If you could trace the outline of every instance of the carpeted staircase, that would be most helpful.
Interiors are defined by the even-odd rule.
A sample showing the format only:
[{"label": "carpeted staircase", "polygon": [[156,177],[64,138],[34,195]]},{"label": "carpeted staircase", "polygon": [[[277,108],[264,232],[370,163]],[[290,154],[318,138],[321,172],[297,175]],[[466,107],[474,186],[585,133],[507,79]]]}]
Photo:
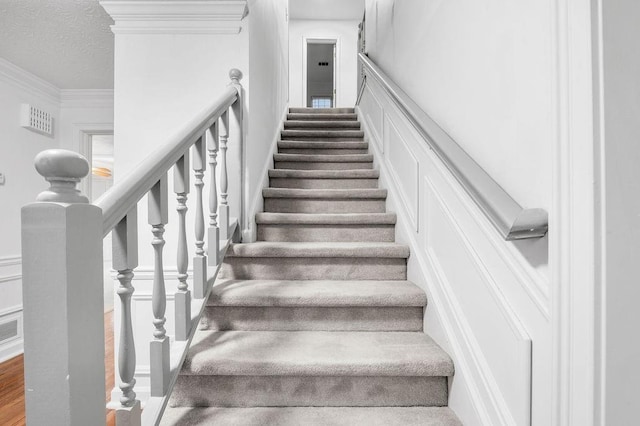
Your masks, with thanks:
[{"label": "carpeted staircase", "polygon": [[209,299],[201,326],[195,337],[163,419],[162,425],[197,425],[201,424],[266,426],[297,425],[457,425],[461,424],[448,407],[448,379],[455,372],[450,357],[423,331],[423,311],[427,302],[424,292],[406,279],[409,247],[395,243],[395,214],[386,212],[386,190],[377,188],[378,175],[353,108],[325,109],[291,108],[274,158],[275,169],[269,171],[270,187],[263,191],[265,212],[256,216],[258,243],[232,245],[228,252],[218,281]]}]

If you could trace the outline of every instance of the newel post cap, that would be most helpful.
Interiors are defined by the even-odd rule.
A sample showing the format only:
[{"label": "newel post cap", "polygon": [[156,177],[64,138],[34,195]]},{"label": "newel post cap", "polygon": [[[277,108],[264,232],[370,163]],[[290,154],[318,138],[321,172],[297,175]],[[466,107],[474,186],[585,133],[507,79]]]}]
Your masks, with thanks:
[{"label": "newel post cap", "polygon": [[37,196],[36,200],[41,201],[67,203],[89,203],[88,198],[82,194],[75,186],[83,178],[87,176],[90,170],[89,163],[85,157],[75,152],[61,149],[50,149],[39,153],[35,158],[35,167],[38,173],[46,179],[51,184],[50,188],[42,192]]},{"label": "newel post cap", "polygon": [[243,78],[243,74],[240,70],[236,68],[232,68],[229,72],[229,76],[233,84],[240,84],[240,80]]}]

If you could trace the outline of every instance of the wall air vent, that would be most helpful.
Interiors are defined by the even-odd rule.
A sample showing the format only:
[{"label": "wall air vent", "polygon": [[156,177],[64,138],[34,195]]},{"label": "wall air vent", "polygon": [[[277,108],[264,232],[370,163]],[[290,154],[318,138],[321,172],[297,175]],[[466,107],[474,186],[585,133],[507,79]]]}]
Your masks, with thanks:
[{"label": "wall air vent", "polygon": [[53,118],[51,114],[41,109],[28,104],[22,104],[21,107],[20,126],[25,128],[44,135],[53,136]]},{"label": "wall air vent", "polygon": [[18,337],[18,319],[14,319],[7,322],[0,324],[0,343]]}]

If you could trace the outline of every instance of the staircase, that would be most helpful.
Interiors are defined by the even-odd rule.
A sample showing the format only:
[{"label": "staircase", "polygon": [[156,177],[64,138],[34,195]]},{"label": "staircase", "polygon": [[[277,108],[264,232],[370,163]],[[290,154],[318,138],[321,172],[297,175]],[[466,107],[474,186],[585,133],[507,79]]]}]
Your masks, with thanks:
[{"label": "staircase", "polygon": [[269,171],[270,187],[264,190],[264,212],[256,216],[258,243],[232,245],[226,254],[219,281],[215,284],[161,424],[166,425],[460,425],[452,411],[448,409],[448,378],[455,372],[450,357],[422,329],[426,296],[420,288],[406,280],[409,247],[395,243],[395,214],[386,212],[386,190],[377,188],[378,175],[353,108],[325,109],[290,108],[274,158],[275,168]]}]

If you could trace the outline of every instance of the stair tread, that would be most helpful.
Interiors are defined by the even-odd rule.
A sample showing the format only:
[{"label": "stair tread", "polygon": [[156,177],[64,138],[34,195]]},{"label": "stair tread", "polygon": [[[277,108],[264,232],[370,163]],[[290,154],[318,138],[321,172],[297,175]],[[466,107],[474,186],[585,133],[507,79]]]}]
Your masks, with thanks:
[{"label": "stair tread", "polygon": [[303,162],[373,162],[373,154],[284,154],[278,153],[274,155],[274,161]]},{"label": "stair tread", "polygon": [[409,258],[409,247],[398,243],[382,242],[255,242],[251,243],[235,243],[230,245],[226,257],[260,257],[264,258],[301,257],[331,258],[340,257],[359,258],[363,257],[392,258]]},{"label": "stair tread", "polygon": [[396,213],[340,213],[342,214],[320,213],[315,214],[309,213],[272,213],[267,212],[256,214],[256,224],[280,224],[303,225],[318,224],[323,225],[338,224],[336,225],[385,224],[392,225],[396,223]]},{"label": "stair tread", "polygon": [[347,138],[355,138],[360,139],[364,137],[364,132],[361,130],[344,130],[340,129],[328,130],[313,130],[291,129],[286,129],[281,131],[281,135],[288,137],[294,137],[294,136],[307,138],[311,137],[328,138],[336,137]]},{"label": "stair tread", "polygon": [[360,122],[353,120],[288,120],[284,122],[284,129],[316,129],[318,128],[323,129],[339,129],[343,130],[356,129],[360,129]]},{"label": "stair tread", "polygon": [[321,114],[325,113],[340,114],[344,113],[348,114],[352,114],[355,112],[355,108],[351,107],[331,108],[321,108],[299,107],[289,107],[289,113],[308,113]]},{"label": "stair tread", "polygon": [[288,178],[311,179],[375,179],[379,178],[379,171],[375,169],[364,169],[342,170],[308,170],[286,169],[271,169],[268,171],[269,177],[276,178]]},{"label": "stair tread", "polygon": [[315,331],[215,331],[197,330],[181,372],[184,375],[293,376],[452,376],[454,371],[452,360],[428,335],[420,332],[371,332]]},{"label": "stair tread", "polygon": [[329,120],[353,121],[357,120],[357,114],[353,113],[287,113],[287,120],[293,121],[300,120],[318,120],[320,121]]},{"label": "stair tread", "polygon": [[426,306],[427,300],[424,291],[412,282],[406,281],[347,280],[343,281],[319,280],[225,280],[215,284],[206,306],[234,306],[329,307],[421,307]]},{"label": "stair tread", "polygon": [[353,189],[311,189],[289,188],[263,188],[263,198],[295,198],[310,199],[315,198],[338,199],[385,199],[387,195],[387,190],[375,188]]},{"label": "stair tread", "polygon": [[317,149],[368,149],[368,142],[358,141],[339,141],[335,142],[327,141],[301,141],[287,140],[285,141],[278,141],[278,148],[285,148],[283,149],[292,148]]},{"label": "stair tread", "polygon": [[220,426],[297,426],[301,425],[310,426],[452,426],[463,425],[449,407],[260,407],[238,408],[206,407],[168,407],[161,422],[161,426],[188,426],[214,423]]}]

